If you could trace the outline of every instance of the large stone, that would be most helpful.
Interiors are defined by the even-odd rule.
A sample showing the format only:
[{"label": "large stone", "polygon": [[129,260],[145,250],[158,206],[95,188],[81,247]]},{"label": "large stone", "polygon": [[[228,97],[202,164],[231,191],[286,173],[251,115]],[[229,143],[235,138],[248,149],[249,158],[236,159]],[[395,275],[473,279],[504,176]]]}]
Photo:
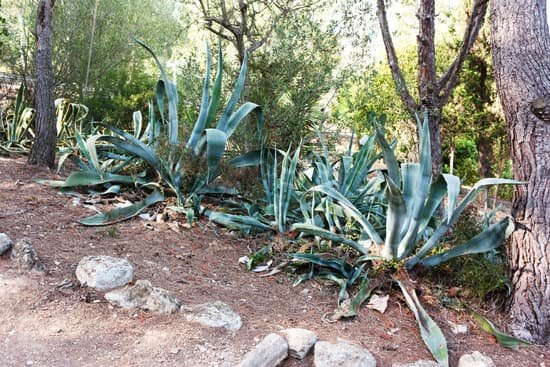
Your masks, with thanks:
[{"label": "large stone", "polygon": [[346,341],[340,341],[336,343],[333,343],[325,341],[320,341],[315,344],[314,353],[314,367],[376,367],[376,361],[373,355],[369,351],[362,347]]},{"label": "large stone", "polygon": [[222,327],[228,330],[233,331],[239,330],[242,325],[241,317],[226,304],[220,301],[215,301],[193,306],[182,306],[182,312],[185,312],[187,320],[193,322],[197,322],[208,327],[220,328]]},{"label": "large stone", "polygon": [[392,364],[392,367],[440,367],[440,366],[437,362],[428,360],[420,360],[412,363],[396,364]]},{"label": "large stone", "polygon": [[0,256],[7,252],[7,251],[11,249],[13,243],[12,242],[12,241],[7,234],[3,233],[0,233]]},{"label": "large stone", "polygon": [[134,285],[114,290],[105,294],[105,298],[113,305],[124,308],[137,308],[159,313],[165,313],[170,314],[179,311],[181,305],[179,300],[171,292],[161,288],[153,287],[148,280],[138,280]]},{"label": "large stone", "polygon": [[287,341],[290,356],[298,359],[302,359],[306,356],[309,351],[317,341],[317,335],[313,332],[309,330],[298,328],[292,328],[283,330],[279,333],[284,336]]},{"label": "large stone", "polygon": [[43,272],[46,270],[46,266],[42,262],[38,256],[36,251],[31,245],[27,239],[22,239],[13,245],[11,253],[10,258],[13,262],[18,270],[23,271],[31,271]]},{"label": "large stone", "polygon": [[244,359],[238,364],[238,367],[277,367],[281,362],[287,358],[288,354],[288,345],[286,339],[279,335],[273,333],[266,336],[255,348],[245,355]]},{"label": "large stone", "polygon": [[484,355],[477,351],[470,354],[466,354],[462,355],[458,363],[458,367],[495,367],[495,365],[491,358]]},{"label": "large stone", "polygon": [[107,256],[88,256],[81,259],[76,270],[76,276],[81,285],[91,287],[99,291],[108,291],[125,285],[132,281],[133,275],[133,267],[129,261],[124,259]]}]

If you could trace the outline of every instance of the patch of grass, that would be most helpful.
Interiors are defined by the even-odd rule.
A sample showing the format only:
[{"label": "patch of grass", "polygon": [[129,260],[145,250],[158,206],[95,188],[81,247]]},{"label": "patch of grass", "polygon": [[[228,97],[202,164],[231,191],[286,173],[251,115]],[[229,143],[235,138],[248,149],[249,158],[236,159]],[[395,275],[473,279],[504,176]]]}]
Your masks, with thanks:
[{"label": "patch of grass", "polygon": [[117,227],[113,226],[108,228],[107,228],[104,233],[108,236],[112,238],[118,238],[120,235],[120,233]]},{"label": "patch of grass", "polygon": [[507,269],[504,263],[500,261],[491,262],[486,255],[478,254],[469,256],[463,259],[457,277],[458,283],[464,287],[466,297],[471,297],[479,299],[481,301],[503,301],[511,289],[508,277]]},{"label": "patch of grass", "polygon": [[[461,290],[461,295],[467,298],[473,299],[477,302],[494,302],[498,304],[503,304],[510,289],[508,273],[504,257],[497,249],[485,254],[474,254],[453,259],[449,263],[429,271],[429,276],[449,290],[457,288]],[[464,214],[459,220],[445,239],[446,246],[452,247],[465,242],[482,231],[482,220],[474,208],[467,208]]]}]

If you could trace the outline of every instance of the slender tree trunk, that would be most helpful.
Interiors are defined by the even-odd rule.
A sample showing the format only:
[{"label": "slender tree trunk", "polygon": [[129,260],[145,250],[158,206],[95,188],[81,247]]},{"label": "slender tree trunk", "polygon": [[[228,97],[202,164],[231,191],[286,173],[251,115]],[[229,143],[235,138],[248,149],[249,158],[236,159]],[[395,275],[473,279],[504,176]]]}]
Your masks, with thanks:
[{"label": "slender tree trunk", "polygon": [[515,187],[512,213],[516,221],[516,230],[512,236],[508,249],[513,291],[509,304],[509,312],[513,331],[516,335],[538,343],[548,343],[550,339],[550,114],[541,113],[541,107],[550,97],[550,37],[546,16],[546,0],[491,0],[491,23],[494,71],[500,98],[509,130],[514,177],[528,184]]},{"label": "slender tree trunk", "polygon": [[419,32],[417,37],[418,55],[418,78],[419,102],[415,101],[410,93],[399,65],[388,24],[386,10],[386,0],[377,0],[377,12],[383,41],[385,45],[388,62],[397,90],[403,102],[413,117],[420,116],[426,111],[428,112],[430,136],[432,165],[432,177],[436,177],[441,173],[442,167],[441,134],[440,127],[442,110],[448,101],[457,82],[459,74],[465,59],[477,38],[480,29],[483,23],[486,12],[488,0],[474,0],[464,34],[463,40],[458,54],[447,70],[439,79],[436,74],[435,33],[435,0],[420,0],[417,16],[419,21]]},{"label": "slender tree trunk", "polygon": [[36,69],[35,94],[36,114],[35,128],[36,132],[34,142],[28,159],[29,163],[53,167],[55,162],[56,134],[54,98],[52,84],[52,63],[51,59],[53,24],[53,11],[55,0],[40,0],[38,6],[36,25],[36,55],[35,59]]},{"label": "slender tree trunk", "polygon": [[432,177],[436,177],[441,173],[442,167],[442,157],[440,132],[441,112],[442,105],[440,104],[437,88],[435,53],[435,0],[424,0],[419,3],[418,15],[419,23],[419,33],[417,37],[418,63],[418,87],[420,99],[420,111],[427,110],[430,136],[432,167]]},{"label": "slender tree trunk", "polygon": [[479,122],[484,126],[480,128],[482,129],[481,134],[478,135],[476,142],[476,147],[478,155],[478,173],[480,178],[485,178],[492,177],[492,168],[491,166],[493,158],[492,149],[493,142],[490,136],[487,135],[487,127],[484,123],[484,120]]},{"label": "slender tree trunk", "polygon": [[442,161],[441,134],[441,130],[440,126],[441,122],[441,111],[437,106],[432,108],[427,108],[428,112],[428,124],[430,132],[430,146],[431,150],[432,172],[432,177],[437,178],[442,171]]}]

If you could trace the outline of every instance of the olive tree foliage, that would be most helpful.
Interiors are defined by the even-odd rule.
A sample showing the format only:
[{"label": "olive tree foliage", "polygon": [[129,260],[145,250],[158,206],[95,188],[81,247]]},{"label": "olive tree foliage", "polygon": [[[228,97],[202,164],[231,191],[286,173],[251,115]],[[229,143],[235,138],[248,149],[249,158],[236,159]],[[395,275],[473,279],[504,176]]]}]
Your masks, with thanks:
[{"label": "olive tree foliage", "polygon": [[6,24],[6,20],[2,12],[2,4],[0,1],[0,50],[2,50],[5,39],[8,35],[8,30]]},{"label": "olive tree foliage", "polygon": [[[196,3],[202,15],[205,29],[235,51],[241,63],[246,52],[249,58],[249,72],[245,94],[248,99],[262,106],[265,118],[265,132],[266,144],[283,148],[289,145],[297,146],[302,139],[307,137],[312,127],[320,124],[324,119],[323,109],[325,105],[321,100],[335,83],[335,71],[339,62],[339,51],[338,36],[334,22],[325,22],[321,15],[329,8],[329,2],[314,0],[301,1],[291,0],[265,1],[261,0],[217,1],[198,0]],[[237,133],[235,141],[239,151],[250,149],[251,138],[249,132],[254,130],[245,128],[245,135]]]},{"label": "olive tree foliage", "polygon": [[330,13],[328,17],[334,24],[333,30],[337,34],[340,45],[343,49],[346,60],[343,60],[343,66],[348,70],[356,70],[361,67],[372,57],[371,52],[372,48],[370,46],[375,29],[375,11],[373,3],[368,1],[342,0],[337,0],[333,6],[329,7],[326,11]]},{"label": "olive tree foliage", "polygon": [[308,12],[298,12],[289,16],[284,23],[274,29],[269,45],[258,51],[251,62],[248,98],[263,106],[266,119],[266,135],[269,144],[284,147],[291,145],[296,146],[316,127],[324,121],[327,102],[322,100],[334,85],[337,77],[334,72],[339,62],[337,37],[331,27],[324,27]]},{"label": "olive tree foliage", "polygon": [[[507,134],[504,118],[497,94],[493,71],[491,56],[491,47],[489,35],[489,27],[485,26],[481,31],[478,39],[471,49],[470,54],[466,57],[461,75],[449,103],[443,111],[443,122],[442,126],[443,134],[446,138],[443,143],[444,151],[457,150],[456,138],[466,138],[474,143],[476,155],[475,164],[471,166],[469,174],[464,181],[471,184],[479,178],[484,178],[503,175],[510,158]],[[464,157],[457,155],[454,164],[459,167]],[[452,48],[458,46],[451,43],[448,47]],[[467,171],[465,166],[462,171]]]},{"label": "olive tree foliage", "polygon": [[320,0],[221,0],[214,1],[204,0],[197,0],[203,19],[205,28],[222,39],[230,42],[236,49],[240,63],[242,63],[246,52],[249,56],[268,42],[276,29],[292,14],[307,9],[311,9],[322,3]]}]

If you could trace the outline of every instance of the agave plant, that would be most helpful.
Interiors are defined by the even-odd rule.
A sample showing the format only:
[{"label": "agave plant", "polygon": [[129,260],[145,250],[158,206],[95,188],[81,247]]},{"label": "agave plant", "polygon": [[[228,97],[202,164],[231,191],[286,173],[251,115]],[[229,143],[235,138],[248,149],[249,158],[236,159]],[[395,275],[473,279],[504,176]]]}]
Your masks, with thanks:
[{"label": "agave plant", "polygon": [[[167,189],[177,196],[178,206],[186,206],[186,193],[181,189],[188,173],[186,165],[202,157],[207,161],[207,172],[197,179],[192,191],[197,191],[213,181],[219,174],[219,165],[228,140],[243,119],[251,113],[255,113],[260,131],[263,126],[263,115],[259,106],[250,102],[246,102],[236,109],[243,89],[247,70],[247,57],[243,62],[237,82],[228,102],[223,110],[219,111],[222,105],[221,94],[223,71],[223,58],[220,46],[218,53],[218,68],[214,84],[211,91],[210,84],[211,55],[208,46],[205,77],[199,115],[188,141],[185,145],[179,135],[178,98],[176,87],[167,77],[163,67],[153,51],[141,42],[135,40],[152,55],[160,71],[160,78],[156,86],[156,107],[151,100],[149,107],[149,120],[144,130],[141,112],[134,113],[133,118],[134,129],[133,134],[113,126],[104,126],[111,134],[94,134],[85,141],[79,132],[74,132],[79,154],[75,155],[73,150],[69,150],[63,154],[60,164],[70,156],[81,169],[71,175],[64,181],[41,181],[52,185],[66,187],[121,183],[153,187],[162,190]],[[155,203],[163,196],[155,192],[146,199],[127,210],[116,210],[80,222],[89,225],[99,225],[136,214],[146,206]],[[143,175],[133,176],[117,174],[123,167],[136,160],[143,162],[155,171],[158,178],[157,182],[145,179]],[[155,106],[158,111],[159,117],[155,115]],[[211,211],[201,210],[208,215]]]},{"label": "agave plant", "polygon": [[[154,136],[146,143],[135,133],[133,135],[114,127],[109,127],[115,136],[106,136],[101,139],[112,144],[126,155],[137,157],[145,162],[156,171],[162,184],[167,185],[176,196],[181,206],[185,200],[185,195],[182,191],[182,182],[186,173],[186,153],[179,135],[179,124],[177,108],[178,104],[178,94],[175,86],[167,77],[163,67],[153,51],[140,41],[135,41],[150,53],[157,64],[161,75],[156,87],[156,102],[160,117],[160,136]],[[243,89],[247,71],[247,57],[243,62],[237,82],[228,102],[218,118],[218,113],[222,104],[221,97],[221,92],[223,73],[223,57],[220,46],[218,53],[218,67],[212,91],[210,87],[211,71],[211,54],[207,46],[206,74],[204,79],[203,90],[199,114],[191,134],[185,145],[197,157],[205,156],[207,164],[207,172],[197,184],[195,189],[214,180],[219,174],[219,165],[224,153],[227,141],[244,118],[251,113],[255,112],[259,128],[262,129],[263,119],[260,106],[247,101],[235,110]],[[155,135],[157,130],[153,106],[151,102],[149,130],[150,134]],[[166,140],[168,146],[166,150],[158,144],[158,137]]]},{"label": "agave plant", "polygon": [[[468,254],[487,252],[498,247],[514,228],[508,217],[486,228],[480,233],[463,244],[447,249],[439,249],[438,254],[431,254],[445,234],[456,222],[464,210],[476,197],[481,189],[489,185],[512,184],[522,184],[518,181],[494,178],[481,180],[459,201],[461,183],[459,178],[445,173],[432,182],[430,148],[427,115],[419,126],[419,162],[399,165],[395,155],[376,120],[374,115],[370,115],[376,130],[376,135],[386,166],[384,174],[385,189],[384,193],[387,203],[385,233],[379,233],[366,215],[333,185],[324,184],[313,187],[310,191],[321,193],[332,199],[341,207],[343,212],[357,223],[361,229],[361,234],[358,240],[351,239],[310,223],[295,224],[293,229],[352,247],[362,255],[358,262],[374,259],[403,261],[409,270],[417,266],[429,267],[436,266],[455,257]],[[396,279],[402,290],[407,303],[414,313],[419,325],[423,339],[436,360],[443,366],[448,366],[448,356],[445,339],[440,329],[424,310],[415,294],[414,289],[406,284],[406,276]],[[446,213],[439,223],[434,217],[444,198],[446,198]],[[429,226],[435,223],[434,229]]]},{"label": "agave plant", "polygon": [[[490,185],[511,184],[522,184],[518,181],[496,178],[483,179],[476,183],[463,199],[459,200],[461,184],[459,177],[445,173],[432,182],[429,133],[426,119],[419,126],[420,138],[419,151],[420,163],[404,163],[399,167],[395,154],[385,138],[379,125],[372,115],[376,129],[377,139],[380,145],[387,170],[384,174],[385,188],[384,194],[388,205],[386,216],[385,236],[379,233],[369,219],[356,205],[337,190],[327,184],[315,186],[309,190],[322,193],[335,200],[349,217],[356,221],[362,229],[360,239],[355,241],[332,234],[331,239],[360,249],[364,260],[379,258],[390,260],[406,260],[407,267],[411,269],[417,265],[429,267],[438,265],[455,257],[467,254],[486,252],[499,246],[504,238],[512,229],[512,225],[508,217],[490,226],[466,243],[432,256],[431,251],[436,247],[447,232],[456,222],[464,210],[476,197],[483,188]],[[446,197],[446,215],[435,229],[430,227],[437,209],[441,204]],[[314,227],[307,223],[294,225],[295,229],[306,233],[322,236],[325,229]]]},{"label": "agave plant", "polygon": [[[352,154],[353,134],[350,140],[348,151],[338,160],[331,162],[328,151],[320,133],[318,133],[322,148],[322,154],[313,153],[312,166],[310,170],[305,171],[300,202],[302,206],[303,216],[307,219],[306,223],[296,224],[295,229],[303,232],[320,231],[338,233],[342,233],[344,225],[347,220],[344,206],[335,204],[334,198],[329,195],[319,196],[319,188],[325,188],[339,198],[353,206],[363,215],[367,216],[368,220],[376,223],[379,227],[383,225],[384,211],[379,188],[382,182],[381,176],[375,173],[374,177],[368,177],[374,163],[382,156],[375,151],[374,136],[369,137],[358,152]],[[310,209],[306,208],[305,203],[306,201]]]},{"label": "agave plant", "polygon": [[75,103],[65,98],[59,98],[55,100],[56,116],[56,126],[58,141],[58,145],[70,145],[70,142],[77,131],[82,135],[84,126],[83,125],[89,111],[88,107],[82,104]]},{"label": "agave plant", "polygon": [[34,137],[32,126],[35,113],[34,109],[25,106],[24,101],[24,85],[21,83],[13,109],[14,110],[0,117],[0,132],[4,136],[3,141],[0,141],[0,146],[9,151],[24,152],[28,150],[28,146],[30,142],[30,138]]}]

